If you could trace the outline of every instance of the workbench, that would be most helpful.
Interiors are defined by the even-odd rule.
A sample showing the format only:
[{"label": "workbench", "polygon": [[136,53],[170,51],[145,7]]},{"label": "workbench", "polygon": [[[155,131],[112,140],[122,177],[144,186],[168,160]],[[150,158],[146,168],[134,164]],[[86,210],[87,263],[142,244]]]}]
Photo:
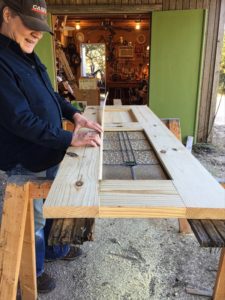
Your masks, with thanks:
[{"label": "workbench", "polygon": [[[165,175],[163,179],[151,179],[147,173],[147,179],[104,179],[104,159],[103,155],[104,145],[100,148],[69,148],[60,167],[58,174],[53,183],[45,181],[34,181],[30,178],[11,178],[7,185],[4,203],[4,208],[1,228],[0,251],[0,299],[15,299],[18,279],[20,273],[20,283],[24,299],[37,299],[34,243],[34,228],[32,204],[34,198],[47,198],[44,207],[44,217],[49,218],[94,218],[98,217],[111,218],[158,218],[225,219],[225,195],[224,190],[216,181],[185,148],[179,141],[146,106],[140,107],[107,107],[103,112],[101,107],[88,107],[85,114],[89,119],[98,120],[104,120],[104,133],[101,137],[103,141],[108,132],[125,132],[129,136],[128,132],[144,133],[151,147],[149,151],[153,151]],[[225,266],[224,252],[223,250],[217,278],[214,297],[215,300],[224,300],[225,292],[224,276],[222,272]],[[129,159],[129,167],[134,168]]]}]

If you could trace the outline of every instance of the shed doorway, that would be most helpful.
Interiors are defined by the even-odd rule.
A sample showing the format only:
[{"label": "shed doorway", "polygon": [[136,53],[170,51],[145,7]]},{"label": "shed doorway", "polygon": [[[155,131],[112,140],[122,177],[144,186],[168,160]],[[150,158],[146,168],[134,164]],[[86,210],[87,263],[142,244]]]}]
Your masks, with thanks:
[{"label": "shed doorway", "polygon": [[[63,81],[68,81],[72,88],[75,98],[79,101],[85,101],[91,105],[95,104],[98,105],[102,96],[109,90],[109,95],[107,104],[113,104],[113,99],[120,99],[123,105],[136,105],[148,103],[149,81],[149,61],[151,45],[150,44],[150,23],[151,19],[149,14],[123,14],[111,15],[100,15],[97,17],[93,15],[53,15],[53,21],[56,40],[55,47],[60,48],[61,52],[64,56],[64,60],[67,60],[67,70],[65,71],[65,63],[62,62],[62,57],[57,56],[58,51],[56,51],[57,63],[57,75],[59,80]],[[96,52],[93,47],[103,47]]]}]

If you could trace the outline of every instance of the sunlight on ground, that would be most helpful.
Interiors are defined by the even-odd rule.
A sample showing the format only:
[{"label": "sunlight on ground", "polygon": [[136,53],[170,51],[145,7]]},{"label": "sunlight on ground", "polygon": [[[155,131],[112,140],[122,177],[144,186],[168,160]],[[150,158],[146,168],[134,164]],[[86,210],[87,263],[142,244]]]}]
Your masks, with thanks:
[{"label": "sunlight on ground", "polygon": [[[214,125],[225,125],[225,95],[224,97],[223,95],[221,100],[221,95],[219,94],[217,95],[217,99],[216,112],[217,112]],[[218,107],[218,105],[219,106],[219,110]],[[217,111],[218,108],[218,112]]]}]

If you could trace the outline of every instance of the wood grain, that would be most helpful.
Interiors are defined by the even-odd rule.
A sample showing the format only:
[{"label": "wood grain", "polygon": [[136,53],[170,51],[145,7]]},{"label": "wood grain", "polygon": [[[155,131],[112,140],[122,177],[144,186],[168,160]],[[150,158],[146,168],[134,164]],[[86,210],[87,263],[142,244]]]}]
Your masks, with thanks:
[{"label": "wood grain", "polygon": [[7,184],[4,201],[3,214],[1,226],[0,243],[0,300],[12,299],[16,299],[17,286],[18,282],[20,264],[22,253],[22,249],[25,227],[26,217],[28,205],[28,186],[20,185],[15,184],[17,183]]},{"label": "wood grain", "polygon": [[[170,175],[176,188],[183,200],[187,208],[189,208],[189,218],[192,209],[193,212],[193,208],[208,208],[208,213],[212,207],[212,209],[223,209],[219,215],[223,215],[225,212],[225,195],[224,190],[210,174],[206,170],[194,156],[180,143],[166,127],[161,125],[161,121],[145,106],[141,107],[136,106],[133,110],[145,130],[145,131],[158,155],[158,157]],[[207,217],[217,218],[212,215]],[[207,212],[203,212],[204,216]],[[200,214],[199,209],[198,212]]]},{"label": "wood grain", "polygon": [[[78,157],[65,156],[56,178],[53,183],[44,206],[44,216],[49,217],[63,218],[82,217],[168,217],[201,219],[202,218],[225,219],[225,197],[224,190],[171,132],[150,110],[147,106],[123,106],[119,107],[107,106],[105,113],[105,123],[111,124],[117,120],[121,125],[120,130],[124,129],[123,124],[136,124],[144,130],[156,154],[171,180],[147,181],[138,180],[128,181],[122,180],[106,181],[98,180],[99,162],[99,148],[68,148],[69,152],[76,153]],[[98,107],[89,107],[86,112],[89,117],[97,118]],[[77,180],[85,183],[81,187],[76,186]],[[131,125],[130,130],[134,129]]]}]

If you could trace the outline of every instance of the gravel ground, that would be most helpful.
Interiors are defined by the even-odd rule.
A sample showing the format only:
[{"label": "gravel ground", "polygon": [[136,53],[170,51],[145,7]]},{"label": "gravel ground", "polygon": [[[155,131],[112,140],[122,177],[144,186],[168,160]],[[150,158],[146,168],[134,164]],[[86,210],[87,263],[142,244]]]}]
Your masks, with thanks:
[{"label": "gravel ground", "polygon": [[[219,255],[219,251],[210,251],[204,248],[200,248],[193,235],[183,235],[178,233],[178,221],[174,219],[97,219],[96,224],[96,236],[94,242],[86,243],[82,246],[84,254],[74,262],[59,261],[46,264],[46,271],[54,277],[57,283],[57,287],[52,293],[38,296],[42,300],[65,300],[69,299],[82,300],[99,300],[103,299],[112,300],[146,299],[159,300],[169,299],[190,300],[199,300],[208,298],[186,294],[186,286],[198,288],[212,289],[214,285]],[[194,147],[194,154],[215,177],[225,177],[225,126],[216,126],[215,133],[214,145],[201,144]],[[0,195],[2,199],[6,178],[3,171],[0,175],[1,182]]]}]

